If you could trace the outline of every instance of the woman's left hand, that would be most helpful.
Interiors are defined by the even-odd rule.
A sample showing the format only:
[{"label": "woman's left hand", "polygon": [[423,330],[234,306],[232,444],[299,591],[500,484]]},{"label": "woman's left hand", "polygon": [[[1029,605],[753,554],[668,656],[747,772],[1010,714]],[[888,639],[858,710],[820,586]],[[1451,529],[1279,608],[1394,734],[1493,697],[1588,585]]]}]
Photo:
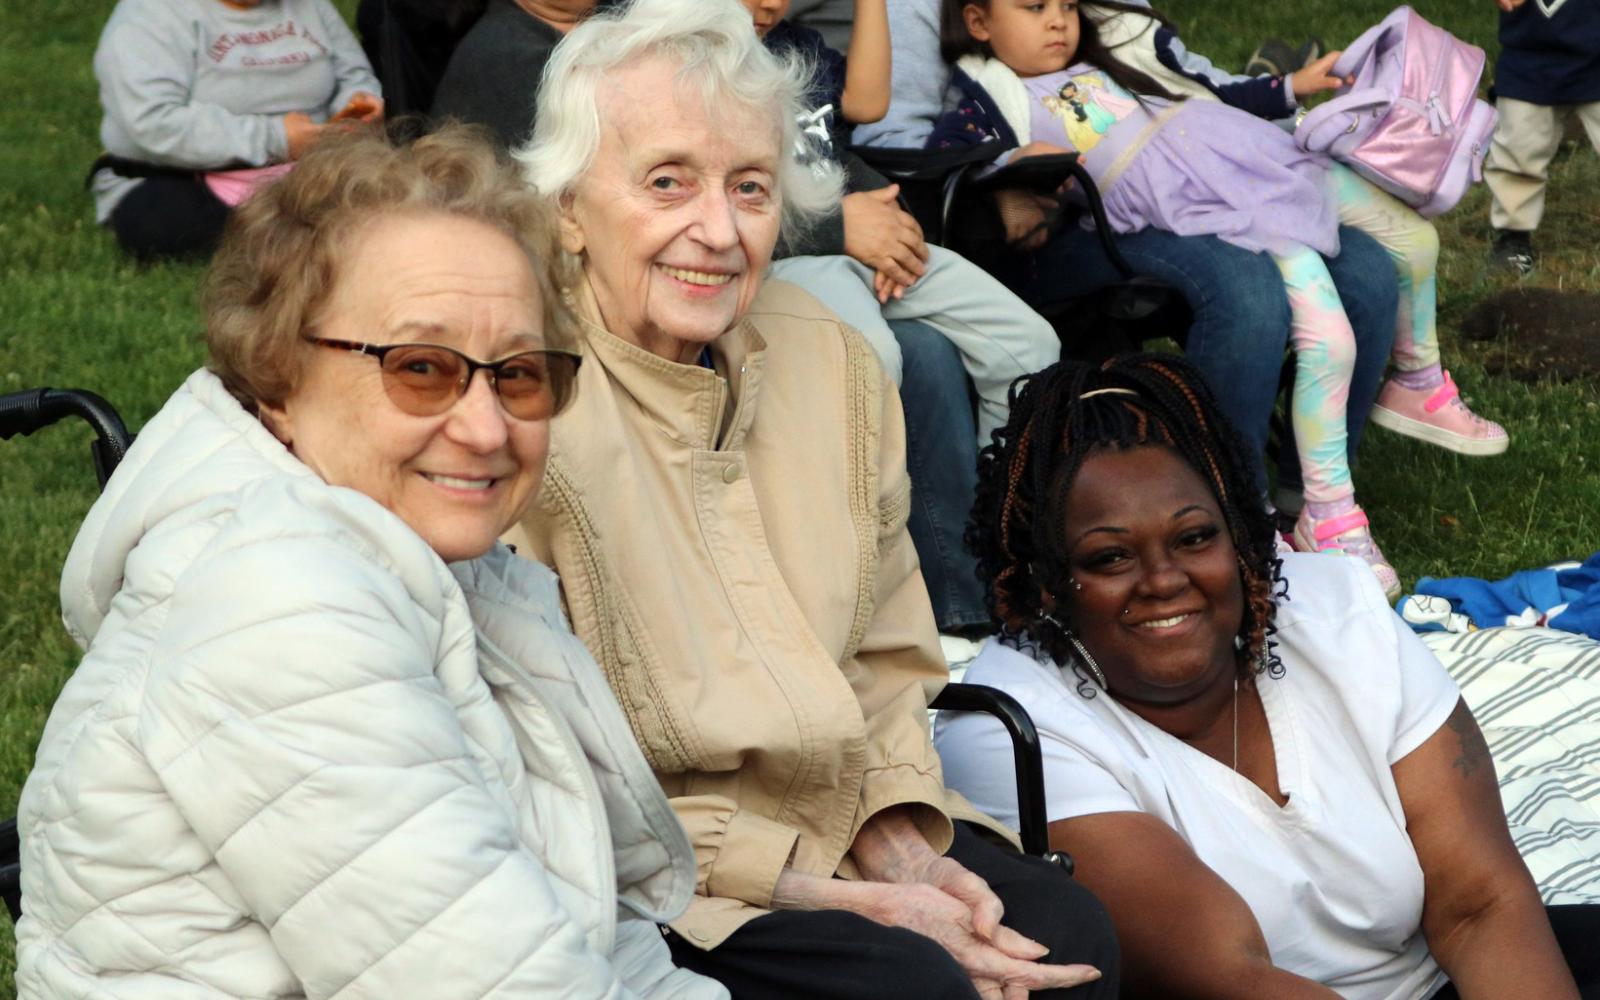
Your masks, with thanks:
[{"label": "woman's left hand", "polygon": [[976,935],[1012,958],[1032,961],[1041,957],[1040,945],[1000,923],[1004,910],[1002,902],[983,879],[956,861],[933,850],[904,807],[897,807],[875,814],[859,832],[851,853],[861,874],[868,880],[906,885],[919,884],[933,887],[966,905],[971,912],[971,926]]}]

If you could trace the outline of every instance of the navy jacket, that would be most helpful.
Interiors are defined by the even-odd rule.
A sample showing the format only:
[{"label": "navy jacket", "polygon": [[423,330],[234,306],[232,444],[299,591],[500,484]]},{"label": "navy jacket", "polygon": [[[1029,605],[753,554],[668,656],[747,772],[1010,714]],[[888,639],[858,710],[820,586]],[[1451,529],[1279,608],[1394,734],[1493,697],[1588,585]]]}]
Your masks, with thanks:
[{"label": "navy jacket", "polygon": [[1514,12],[1501,14],[1499,37],[1502,48],[1495,70],[1495,95],[1537,104],[1558,105],[1600,101],[1600,0],[1528,0]]}]

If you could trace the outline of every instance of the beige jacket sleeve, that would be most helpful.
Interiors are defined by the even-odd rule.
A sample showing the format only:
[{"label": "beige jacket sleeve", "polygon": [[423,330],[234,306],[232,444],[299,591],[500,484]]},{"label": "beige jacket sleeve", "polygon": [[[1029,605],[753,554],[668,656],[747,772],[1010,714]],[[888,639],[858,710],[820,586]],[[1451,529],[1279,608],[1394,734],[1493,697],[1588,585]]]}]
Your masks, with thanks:
[{"label": "beige jacket sleeve", "polygon": [[953,835],[939,760],[931,742],[926,704],[948,682],[948,671],[939,648],[930,601],[907,527],[910,504],[910,481],[906,470],[905,431],[899,396],[886,377],[883,382],[878,464],[879,556],[872,615],[858,648],[842,665],[858,696],[867,725],[867,764],[856,821],[857,830],[875,813],[896,805],[913,804],[915,820],[929,843],[941,853],[949,848]]},{"label": "beige jacket sleeve", "polygon": [[799,836],[796,830],[743,808],[724,796],[678,796],[669,800],[687,831],[695,852],[698,871],[697,893],[703,896],[734,899],[763,908],[770,908],[775,884],[790,860]]},{"label": "beige jacket sleeve", "polygon": [[[697,895],[734,899],[768,909],[777,879],[792,857],[800,833],[750,810],[741,809],[733,799],[720,795],[669,795],[669,801],[688,834],[697,861]],[[510,529],[503,538],[522,554],[559,570],[579,562],[573,553],[561,550],[548,531],[536,530],[550,522],[530,516]],[[563,588],[564,610],[570,621],[575,619]]]}]

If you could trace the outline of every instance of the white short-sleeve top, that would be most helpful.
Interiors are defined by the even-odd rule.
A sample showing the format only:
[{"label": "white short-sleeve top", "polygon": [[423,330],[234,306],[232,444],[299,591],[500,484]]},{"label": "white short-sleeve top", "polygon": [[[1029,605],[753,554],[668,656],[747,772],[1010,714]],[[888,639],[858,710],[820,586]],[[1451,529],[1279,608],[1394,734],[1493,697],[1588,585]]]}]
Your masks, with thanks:
[{"label": "white short-sleeve top", "polygon": [[[1423,874],[1411,843],[1391,767],[1444,725],[1460,694],[1445,669],[1389,608],[1375,579],[1359,560],[1294,553],[1283,558],[1287,594],[1278,601],[1275,639],[1285,672],[1257,680],[1275,748],[1280,789],[1289,799],[1281,809],[1250,780],[1135,715],[1069,670],[992,640],[969,667],[964,680],[1006,690],[1026,707],[1038,728],[1043,750],[1048,820],[1119,811],[1145,812],[1169,824],[1206,864],[1243,896],[1261,926],[1275,964],[1359,1000],[1405,1000],[1430,996],[1445,981],[1422,938]],[[947,783],[983,810],[1016,828],[1018,818],[1009,739],[988,716],[941,714],[935,732]]]}]

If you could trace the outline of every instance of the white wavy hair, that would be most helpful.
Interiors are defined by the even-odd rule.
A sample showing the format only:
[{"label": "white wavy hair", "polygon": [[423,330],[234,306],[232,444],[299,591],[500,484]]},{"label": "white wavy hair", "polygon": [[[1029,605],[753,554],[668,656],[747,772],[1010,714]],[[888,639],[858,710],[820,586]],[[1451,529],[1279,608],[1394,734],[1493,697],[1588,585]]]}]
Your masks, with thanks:
[{"label": "white wavy hair", "polygon": [[559,42],[545,68],[538,92],[535,130],[527,143],[513,153],[528,183],[542,193],[561,199],[571,195],[597,154],[601,137],[598,89],[607,75],[646,58],[661,57],[679,66],[677,81],[697,89],[713,115],[732,106],[774,116],[780,131],[780,163],[776,185],[782,209],[781,232],[788,241],[823,216],[837,209],[842,195],[843,175],[835,166],[820,172],[800,162],[795,153],[799,116],[814,70],[805,59],[780,57],[769,52],[755,34],[751,15],[738,0],[634,0],[588,17]]}]

